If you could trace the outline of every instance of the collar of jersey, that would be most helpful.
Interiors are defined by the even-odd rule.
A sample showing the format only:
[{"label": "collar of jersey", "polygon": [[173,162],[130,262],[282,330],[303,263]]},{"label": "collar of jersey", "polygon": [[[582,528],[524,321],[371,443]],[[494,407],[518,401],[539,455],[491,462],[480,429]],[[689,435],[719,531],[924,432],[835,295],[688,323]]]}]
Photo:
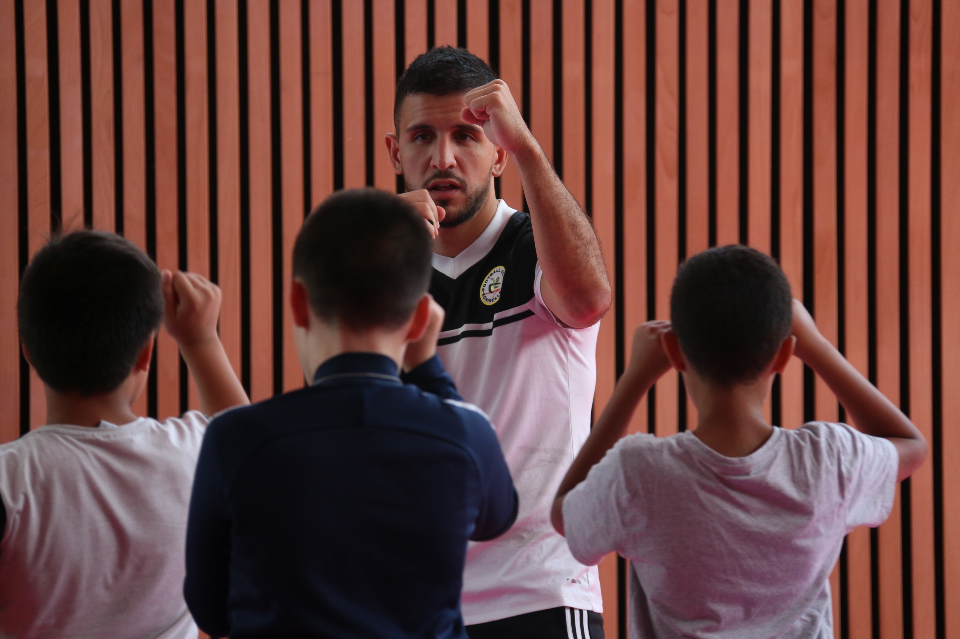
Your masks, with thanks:
[{"label": "collar of jersey", "polygon": [[516,211],[508,206],[503,200],[499,200],[499,205],[493,217],[487,227],[475,241],[455,257],[447,257],[434,254],[432,262],[434,268],[452,279],[456,279],[467,270],[486,256],[494,246],[507,223]]},{"label": "collar of jersey", "polygon": [[351,352],[337,355],[325,361],[316,371],[312,385],[323,385],[336,382],[345,381],[368,383],[392,383],[401,384],[396,362],[389,357],[378,353],[365,353]]}]

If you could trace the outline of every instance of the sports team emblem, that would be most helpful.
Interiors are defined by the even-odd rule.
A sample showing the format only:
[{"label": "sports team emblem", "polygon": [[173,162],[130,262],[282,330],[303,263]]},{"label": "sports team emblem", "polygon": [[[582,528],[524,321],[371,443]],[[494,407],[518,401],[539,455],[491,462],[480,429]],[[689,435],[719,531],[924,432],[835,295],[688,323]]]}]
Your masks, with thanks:
[{"label": "sports team emblem", "polygon": [[499,300],[502,289],[505,270],[504,266],[498,266],[491,271],[486,277],[483,282],[480,293],[481,301],[486,305],[493,305]]}]

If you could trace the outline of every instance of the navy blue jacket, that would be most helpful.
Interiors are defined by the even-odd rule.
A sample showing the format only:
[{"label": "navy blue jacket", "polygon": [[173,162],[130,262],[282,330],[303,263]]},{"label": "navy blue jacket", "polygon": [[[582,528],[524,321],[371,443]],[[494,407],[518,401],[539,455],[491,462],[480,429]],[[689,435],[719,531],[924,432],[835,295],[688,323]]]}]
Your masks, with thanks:
[{"label": "navy blue jacket", "polygon": [[462,402],[437,356],[412,371],[401,383],[394,360],[378,354],[348,353],[329,359],[317,371],[313,386],[223,414],[210,424],[201,449],[191,501],[187,534],[185,598],[199,626],[212,636],[249,637],[466,637],[460,612],[460,596],[467,541],[494,538],[507,530],[516,518],[518,499],[494,431],[484,413]]}]

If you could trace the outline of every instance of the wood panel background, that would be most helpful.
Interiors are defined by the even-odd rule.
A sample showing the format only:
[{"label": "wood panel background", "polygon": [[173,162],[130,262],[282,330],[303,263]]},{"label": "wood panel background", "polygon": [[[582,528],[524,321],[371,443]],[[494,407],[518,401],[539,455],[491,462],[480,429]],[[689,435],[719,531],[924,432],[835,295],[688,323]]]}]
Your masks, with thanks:
[{"label": "wood panel background", "polygon": [[[929,461],[899,489],[895,512],[881,528],[851,533],[833,577],[837,637],[960,637],[960,504],[952,487],[960,484],[960,430],[943,424],[960,410],[960,38],[960,2],[939,0],[154,0],[0,0],[0,270],[0,441],[10,440],[45,421],[42,389],[18,351],[15,309],[18,275],[52,231],[90,226],[120,232],[142,246],[164,268],[187,268],[207,274],[224,289],[221,334],[231,360],[254,401],[301,385],[285,303],[292,241],[305,213],[335,189],[367,185],[396,190],[382,136],[391,129],[394,83],[405,65],[430,45],[464,45],[489,61],[509,84],[534,132],[572,192],[593,218],[616,289],[615,305],[601,324],[597,405],[603,407],[624,364],[633,326],[651,317],[666,317],[669,288],[678,261],[709,246],[743,241],[775,255],[827,336],[916,422],[931,443]],[[774,423],[793,428],[812,418],[843,419],[843,411],[822,384],[795,362],[779,380],[767,412]],[[165,417],[197,401],[171,339],[160,336],[152,379],[138,410]],[[694,423],[695,415],[675,374],[662,380],[637,412],[632,429],[667,435]],[[611,556],[601,564],[608,637],[625,637],[625,563]],[[519,176],[511,167],[496,187],[515,206],[523,205]]]}]

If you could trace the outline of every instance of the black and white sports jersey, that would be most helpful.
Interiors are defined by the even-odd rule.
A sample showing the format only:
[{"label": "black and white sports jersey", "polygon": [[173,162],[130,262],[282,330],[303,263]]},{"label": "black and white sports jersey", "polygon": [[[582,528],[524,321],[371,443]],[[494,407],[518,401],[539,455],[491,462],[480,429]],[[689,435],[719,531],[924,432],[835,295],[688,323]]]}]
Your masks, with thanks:
[{"label": "black and white sports jersey", "polygon": [[493,220],[475,242],[454,258],[433,255],[434,274],[430,292],[447,311],[437,351],[465,400],[482,408],[492,419],[520,498],[519,515],[510,531],[495,541],[471,543],[467,555],[462,602],[465,624],[475,624],[559,606],[602,612],[598,568],[584,566],[573,558],[564,539],[554,531],[548,515],[559,483],[588,435],[596,375],[595,353],[598,325],[585,329],[569,329],[557,320],[543,302],[540,287],[542,273],[538,265],[530,216],[513,210],[501,201]]}]

